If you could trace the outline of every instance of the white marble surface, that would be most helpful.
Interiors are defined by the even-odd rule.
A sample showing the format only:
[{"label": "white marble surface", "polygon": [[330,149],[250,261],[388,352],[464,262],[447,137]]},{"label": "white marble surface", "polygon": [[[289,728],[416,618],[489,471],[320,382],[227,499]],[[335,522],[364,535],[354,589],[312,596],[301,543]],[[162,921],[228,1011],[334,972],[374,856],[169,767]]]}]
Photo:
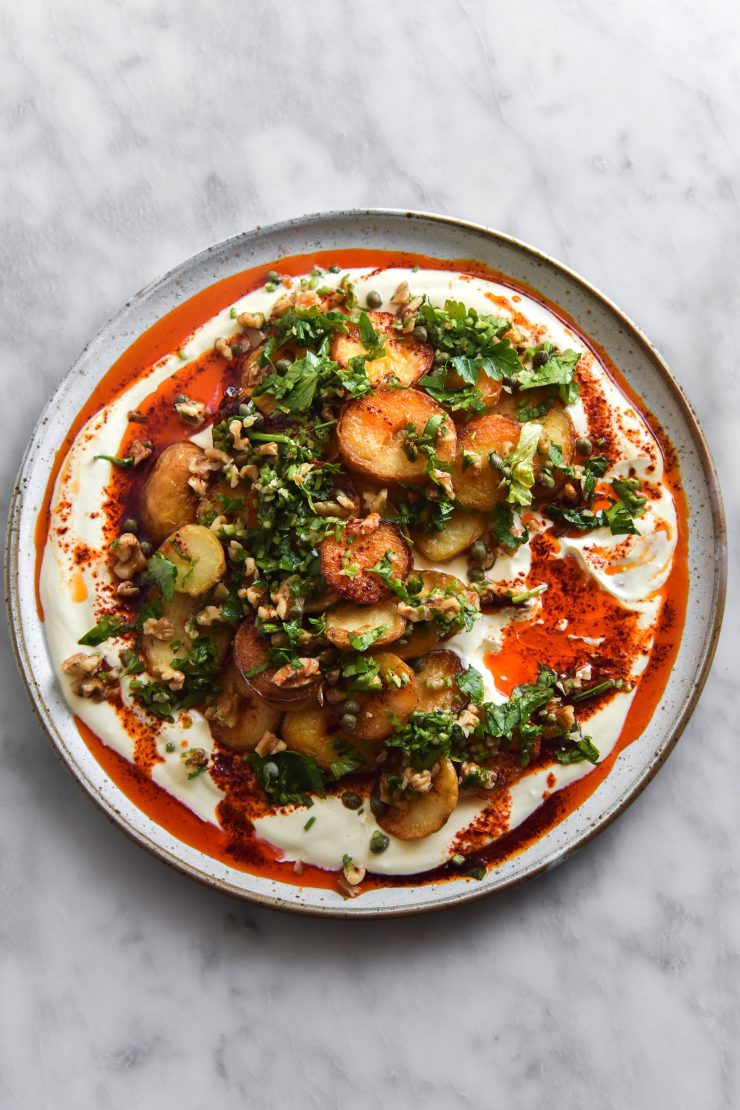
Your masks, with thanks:
[{"label": "white marble surface", "polygon": [[[310,210],[357,205],[413,206],[485,222],[537,244],[588,276],[636,318],[664,352],[695,403],[715,450],[735,539],[740,503],[731,455],[739,430],[737,317],[740,294],[738,191],[740,63],[736,5],[729,0],[623,0],[611,5],[527,0],[509,5],[462,0],[288,3],[127,0],[9,0],[0,7],[0,288],[0,371],[8,416],[0,468],[3,511],[25,441],[49,392],[92,332],[136,289],[189,254],[246,227]],[[305,921],[254,909],[201,889],[155,862],[104,821],[54,758],[25,700],[5,636],[0,645],[0,1105],[15,1110],[62,1105],[101,1110],[221,1107],[508,1108],[693,1110],[739,1106],[740,882],[738,868],[737,596],[730,595],[730,618],[708,686],[692,724],[662,773],[626,815],[566,866],[510,894],[442,916],[375,924]]]}]

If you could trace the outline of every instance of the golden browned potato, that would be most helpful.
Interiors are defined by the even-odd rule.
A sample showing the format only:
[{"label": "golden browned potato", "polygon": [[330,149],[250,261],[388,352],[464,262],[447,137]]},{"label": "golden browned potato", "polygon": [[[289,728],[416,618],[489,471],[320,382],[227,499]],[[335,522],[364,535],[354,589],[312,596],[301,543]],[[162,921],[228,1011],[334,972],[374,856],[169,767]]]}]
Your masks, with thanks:
[{"label": "golden browned potato", "polygon": [[381,521],[378,526],[369,531],[365,520],[348,521],[339,539],[332,533],[323,540],[320,549],[321,573],[327,584],[341,596],[359,605],[369,605],[393,596],[393,591],[377,574],[371,573],[371,568],[377,564],[387,552],[391,555],[393,575],[404,581],[408,576],[412,563],[410,548],[398,528],[390,522]]},{"label": "golden browned potato", "polygon": [[148,634],[142,635],[141,648],[149,672],[158,676],[171,667],[173,660],[184,658],[192,649],[194,640],[190,632],[208,637],[215,645],[218,658],[223,659],[229,646],[230,634],[228,626],[221,624],[215,624],[207,628],[199,628],[195,620],[198,608],[203,604],[186,594],[176,592],[170,600],[162,599],[157,590],[152,590],[149,598],[159,598],[161,617],[169,622],[173,630],[172,638],[168,642]]},{"label": "golden browned potato", "polygon": [[[481,399],[487,409],[493,409],[497,404],[502,391],[502,386],[501,382],[491,377],[482,370],[475,387],[481,395]],[[460,389],[467,384],[455,370],[450,370],[447,376],[445,384],[448,389]]]},{"label": "golden browned potato", "polygon": [[158,457],[142,488],[140,502],[140,515],[143,528],[155,543],[159,543],[185,524],[194,523],[197,515],[198,497],[188,484],[193,475],[190,465],[205,461],[205,455],[202,449],[188,440],[167,446]]},{"label": "golden browned potato", "polygon": [[457,777],[453,764],[446,758],[441,760],[436,774],[432,779],[431,789],[424,793],[415,793],[395,804],[389,806],[377,819],[378,823],[386,832],[403,840],[419,840],[433,834],[443,827],[454,810],[457,803],[459,791]]},{"label": "golden browned potato", "polygon": [[192,597],[199,596],[205,593],[219,581],[226,571],[226,564],[223,548],[213,532],[199,524],[186,524],[169,537],[160,547],[160,553],[177,567],[176,591],[187,594]]},{"label": "golden browned potato", "polygon": [[456,682],[457,676],[463,673],[464,667],[459,657],[454,651],[443,649],[433,651],[422,658],[420,667],[416,672],[416,687],[419,700],[418,711],[427,713],[439,710],[457,712],[463,708],[465,700]]},{"label": "golden browned potato", "polygon": [[520,425],[509,419],[496,413],[488,413],[471,422],[459,430],[458,455],[453,467],[453,482],[457,499],[465,507],[481,511],[491,510],[505,495],[505,491],[501,486],[501,473],[490,465],[489,457],[493,454],[504,460],[517,444],[520,432]]},{"label": "golden browned potato", "polygon": [[[368,647],[380,647],[390,643],[402,636],[406,628],[407,621],[399,614],[397,601],[390,599],[370,606],[359,606],[350,602],[340,603],[326,613],[327,628],[325,633],[328,640],[343,651],[355,650],[366,651]],[[364,636],[371,633],[380,633],[365,647],[353,648],[350,637]]]},{"label": "golden browned potato", "polygon": [[487,520],[483,514],[456,507],[440,532],[427,532],[416,530],[413,537],[416,546],[427,559],[434,562],[446,562],[461,554],[485,532]]},{"label": "golden browned potato", "polygon": [[[257,527],[258,521],[255,504],[255,496],[249,485],[242,481],[234,488],[224,479],[214,484],[203,497],[199,499],[197,509],[197,518],[200,522],[205,519],[206,523],[214,516],[227,515],[231,517],[236,517],[249,527]],[[234,506],[228,510],[225,515],[225,506]]]},{"label": "golden browned potato", "polygon": [[268,662],[269,639],[256,629],[254,619],[248,616],[241,623],[234,639],[234,663],[250,688],[266,701],[284,708],[301,705],[317,695],[321,682],[321,677],[311,665],[304,672],[289,673],[283,668],[267,667],[256,674],[248,673]]},{"label": "golden browned potato", "polygon": [[220,677],[221,692],[217,696],[209,710],[209,723],[212,734],[217,741],[233,751],[242,752],[253,751],[266,732],[278,733],[282,715],[281,709],[261,699],[246,683],[232,661]]},{"label": "golden browned potato", "polygon": [[456,453],[456,435],[453,422],[435,402],[425,394],[413,389],[400,390],[384,390],[350,402],[344,407],[337,430],[341,457],[349,468],[380,482],[407,482],[423,484],[427,481],[427,456],[420,449],[414,455],[413,435],[410,439],[408,429],[411,425],[421,438],[431,417],[439,416],[443,418],[436,435],[434,446],[438,458],[444,463],[452,463]]},{"label": "golden browned potato", "polygon": [[[414,339],[412,335],[405,335],[396,331],[394,327],[396,317],[390,313],[369,311],[368,316],[376,332],[385,341],[385,355],[366,363],[366,371],[371,384],[375,387],[391,378],[396,378],[403,386],[411,386],[431,368],[433,360],[433,350],[429,344]],[[366,349],[359,336],[358,327],[350,326],[347,334],[335,334],[330,349],[331,357],[344,368],[352,357],[366,354]]]},{"label": "golden browned potato", "polygon": [[416,659],[425,655],[441,641],[440,633],[432,622],[421,622],[408,625],[405,635],[402,639],[394,643],[394,652],[400,659]]},{"label": "golden browned potato", "polygon": [[282,738],[290,750],[312,757],[323,770],[330,770],[332,764],[339,760],[343,748],[350,747],[364,757],[365,763],[357,771],[363,770],[372,763],[373,752],[371,746],[359,738],[342,731],[333,720],[332,714],[325,709],[315,706],[286,714],[282,729]]},{"label": "golden browned potato", "polygon": [[[444,572],[432,570],[424,570],[416,573],[422,580],[422,589],[418,600],[425,604],[438,598],[460,598],[476,608],[480,607],[478,593],[455,576]],[[454,623],[454,611],[447,614],[450,619],[450,626],[447,631],[440,633],[440,639],[446,639],[455,634],[457,630]]]},{"label": "golden browned potato", "polygon": [[371,740],[381,740],[392,734],[396,727],[391,718],[395,718],[403,722],[407,720],[418,704],[414,671],[394,653],[378,653],[375,657],[379,664],[379,673],[384,688],[368,695],[362,700],[355,730],[355,734],[362,739]]},{"label": "golden browned potato", "polygon": [[540,420],[543,430],[534,463],[535,474],[539,477],[543,469],[547,468],[551,474],[555,485],[554,487],[539,480],[535,483],[534,491],[537,496],[546,496],[565,482],[567,476],[563,470],[552,467],[549,461],[549,448],[551,444],[559,445],[566,466],[572,465],[575,455],[576,433],[570,416],[566,411],[561,401],[554,403],[545,416]]}]

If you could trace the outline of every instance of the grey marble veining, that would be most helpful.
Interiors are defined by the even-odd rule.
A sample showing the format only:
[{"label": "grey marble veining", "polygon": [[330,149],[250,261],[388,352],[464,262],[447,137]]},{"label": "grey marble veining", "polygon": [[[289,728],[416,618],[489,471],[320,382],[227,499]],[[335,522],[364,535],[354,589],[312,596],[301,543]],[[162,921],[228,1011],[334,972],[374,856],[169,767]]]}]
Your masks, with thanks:
[{"label": "grey marble veining", "polygon": [[[190,254],[245,227],[316,209],[365,205],[424,208],[490,224],[537,244],[590,278],[637,320],[665,354],[701,416],[723,480],[732,544],[740,512],[735,460],[740,419],[734,327],[740,299],[738,186],[740,58],[736,5],[727,0],[626,0],[618,4],[428,0],[424,3],[237,3],[10,0],[0,6],[0,375],[7,403],[0,492],[4,512],[20,453],[46,397],[89,336],[133,291]],[[426,919],[357,924],[294,919],[250,908],[196,886],[147,856],[106,823],[55,760],[25,699],[5,636],[0,644],[0,1105],[15,1110],[61,1105],[102,1110],[206,1107],[509,1108],[725,1110],[740,1105],[739,1030],[740,939],[736,594],[730,592],[728,624],[700,707],[667,766],[626,815],[564,867],[497,899]]]}]

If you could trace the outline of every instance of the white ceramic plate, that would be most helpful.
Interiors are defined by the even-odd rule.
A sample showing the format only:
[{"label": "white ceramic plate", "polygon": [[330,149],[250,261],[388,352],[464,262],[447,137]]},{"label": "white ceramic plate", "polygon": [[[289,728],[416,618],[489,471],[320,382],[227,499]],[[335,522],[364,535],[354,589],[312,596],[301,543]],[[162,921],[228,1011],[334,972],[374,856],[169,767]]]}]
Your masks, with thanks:
[{"label": "white ceramic plate", "polygon": [[[652,778],[676,743],[698,699],[712,659],[723,611],[726,570],[726,532],[718,483],[705,440],[684,394],[649,341],[612,303],[577,275],[533,248],[500,233],[445,217],[398,211],[346,211],[309,216],[251,231],[204,251],[141,291],[99,332],[67,374],[39,420],[21,465],[10,513],[6,565],[10,622],[19,666],[37,714],[59,755],[84,789],[109,817],[143,847],[192,877],[246,899],[293,911],[349,917],[370,917],[426,911],[478,898],[513,885],[561,862],[620,814]],[[108,778],[80,737],[52,671],[34,599],[34,529],[54,457],[70,424],[105,371],[142,332],[179,303],[227,275],[297,253],[355,247],[403,250],[450,258],[473,258],[535,288],[570,314],[591,338],[603,346],[677,447],[690,513],[688,606],[683,640],[664,697],[645,733],[620,754],[609,776],[575,812],[533,845],[490,871],[481,883],[462,880],[369,891],[356,900],[344,901],[333,891],[291,886],[233,869],[184,844],[145,815]]]}]

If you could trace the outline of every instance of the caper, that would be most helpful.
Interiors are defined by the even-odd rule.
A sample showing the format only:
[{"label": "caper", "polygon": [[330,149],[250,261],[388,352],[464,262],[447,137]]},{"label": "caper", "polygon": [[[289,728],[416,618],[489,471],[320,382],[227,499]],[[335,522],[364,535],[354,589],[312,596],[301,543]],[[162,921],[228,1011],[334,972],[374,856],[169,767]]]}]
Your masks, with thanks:
[{"label": "caper", "polygon": [[553,489],[555,486],[555,480],[552,474],[548,471],[543,471],[539,477],[539,481],[540,485],[547,489]]},{"label": "caper", "polygon": [[510,479],[512,474],[510,465],[503,465],[501,472],[504,478]]},{"label": "caper", "polygon": [[391,842],[388,836],[378,830],[375,830],[372,835],[370,841],[370,849],[372,853],[379,854],[385,851]]},{"label": "caper", "polygon": [[351,810],[356,810],[362,805],[362,797],[357,793],[353,791],[344,791],[341,796],[341,801],[343,806]]},{"label": "caper", "polygon": [[587,437],[579,437],[576,441],[576,449],[581,455],[590,456],[593,451],[593,445],[591,439]]},{"label": "caper", "polygon": [[532,362],[533,367],[537,368],[545,365],[550,360],[550,353],[546,350],[543,349],[536,351],[533,357]]},{"label": "caper", "polygon": [[148,556],[152,553],[152,544],[148,541],[145,540],[140,542],[140,549],[143,555]]},{"label": "caper", "polygon": [[269,778],[276,779],[279,774],[279,769],[276,763],[270,761],[264,764],[264,771]]},{"label": "caper", "polygon": [[354,731],[357,725],[357,716],[354,714],[345,712],[341,719],[341,726],[348,731]]},{"label": "caper", "polygon": [[366,304],[371,309],[377,309],[381,307],[382,303],[382,297],[379,292],[372,290],[366,294]]},{"label": "caper", "polygon": [[281,280],[280,274],[274,270],[270,270],[266,275],[266,283],[278,284]]},{"label": "caper", "polygon": [[485,573],[481,567],[473,567],[468,570],[468,579],[473,582],[481,582],[485,580]]},{"label": "caper", "polygon": [[419,342],[426,342],[428,337],[427,329],[422,325],[416,325],[413,330],[412,334],[414,339]]},{"label": "caper", "polygon": [[289,359],[284,358],[280,358],[275,364],[275,368],[278,373],[283,374],[287,373],[290,368],[292,364]]},{"label": "caper", "polygon": [[488,552],[486,544],[481,540],[477,540],[472,545],[470,550],[471,558],[477,562],[481,562],[486,556]]},{"label": "caper", "polygon": [[437,366],[446,364],[449,360],[450,356],[447,352],[442,350],[437,350],[434,356],[434,362]]},{"label": "caper", "polygon": [[350,714],[356,715],[360,710],[360,704],[354,699],[350,699],[345,703],[344,708],[344,712]]},{"label": "caper", "polygon": [[504,461],[500,454],[494,451],[490,451],[488,457],[489,464],[493,470],[501,471],[504,469]]},{"label": "caper", "polygon": [[129,533],[137,533],[139,526],[138,521],[134,518],[126,518],[123,522],[123,531]]}]

